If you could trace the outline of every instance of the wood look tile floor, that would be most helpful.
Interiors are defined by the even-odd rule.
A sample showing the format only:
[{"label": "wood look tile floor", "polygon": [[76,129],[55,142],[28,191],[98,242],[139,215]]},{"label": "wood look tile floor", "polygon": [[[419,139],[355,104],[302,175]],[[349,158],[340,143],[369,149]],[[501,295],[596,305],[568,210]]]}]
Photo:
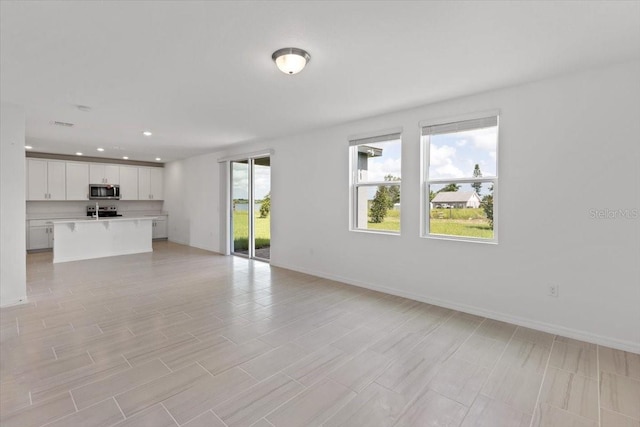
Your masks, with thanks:
[{"label": "wood look tile floor", "polygon": [[640,427],[640,355],[607,348],[269,266],[262,262],[223,256],[168,242],[157,242],[152,253],[52,265],[52,253],[28,254],[27,266],[29,304],[0,309],[0,423],[3,427],[72,426],[188,426],[238,427],[245,426],[478,426],[499,427],[564,426]]}]

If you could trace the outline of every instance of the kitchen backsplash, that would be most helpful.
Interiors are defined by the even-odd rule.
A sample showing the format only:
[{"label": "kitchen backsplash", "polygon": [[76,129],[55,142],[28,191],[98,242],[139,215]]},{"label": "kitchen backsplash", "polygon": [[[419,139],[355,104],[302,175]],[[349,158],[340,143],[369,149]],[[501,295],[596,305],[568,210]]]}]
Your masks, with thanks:
[{"label": "kitchen backsplash", "polygon": [[[26,212],[27,216],[35,214],[41,215],[42,214],[78,214],[82,216],[86,214],[86,208],[91,205],[95,206],[96,201],[88,201],[26,201]],[[163,208],[163,201],[129,201],[107,200],[97,201],[102,206],[110,206],[115,205],[121,214],[133,214],[136,212],[161,212]]]}]

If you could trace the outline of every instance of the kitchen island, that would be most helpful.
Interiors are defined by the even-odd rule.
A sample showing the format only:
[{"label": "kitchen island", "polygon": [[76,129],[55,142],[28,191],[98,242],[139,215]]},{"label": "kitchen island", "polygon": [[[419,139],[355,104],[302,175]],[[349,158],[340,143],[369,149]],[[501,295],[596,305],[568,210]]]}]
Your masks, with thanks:
[{"label": "kitchen island", "polygon": [[152,252],[152,223],[157,217],[145,216],[143,217],[126,217],[73,220],[52,221],[54,230],[53,253],[53,262],[57,263],[87,259],[148,252]]}]

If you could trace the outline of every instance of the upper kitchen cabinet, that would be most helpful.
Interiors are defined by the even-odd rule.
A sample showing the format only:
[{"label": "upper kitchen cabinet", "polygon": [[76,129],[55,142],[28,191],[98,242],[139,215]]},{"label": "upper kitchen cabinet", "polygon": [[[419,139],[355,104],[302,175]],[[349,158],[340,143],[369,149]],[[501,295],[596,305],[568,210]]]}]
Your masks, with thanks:
[{"label": "upper kitchen cabinet", "polygon": [[66,162],[66,200],[88,200],[88,191],[90,171],[90,165],[86,163],[72,162]]},{"label": "upper kitchen cabinet", "polygon": [[121,200],[138,200],[138,167],[130,166],[119,166],[120,192]]},{"label": "upper kitchen cabinet", "polygon": [[140,167],[138,170],[138,194],[139,200],[163,200],[163,168],[150,168]]},{"label": "upper kitchen cabinet", "polygon": [[89,176],[90,184],[120,184],[120,170],[121,168],[117,165],[101,164],[97,164],[92,163],[90,166]]},{"label": "upper kitchen cabinet", "polygon": [[66,164],[62,161],[58,161],[30,158],[27,162],[27,200],[66,200]]}]

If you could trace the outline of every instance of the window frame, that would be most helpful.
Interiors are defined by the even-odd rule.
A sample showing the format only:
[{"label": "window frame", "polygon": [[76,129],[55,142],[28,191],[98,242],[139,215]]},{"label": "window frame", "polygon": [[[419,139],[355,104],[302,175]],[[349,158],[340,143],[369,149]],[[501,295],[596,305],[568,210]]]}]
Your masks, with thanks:
[{"label": "window frame", "polygon": [[[421,160],[420,223],[420,237],[437,240],[447,240],[491,244],[498,244],[499,230],[499,181],[500,157],[499,153],[500,137],[500,110],[491,110],[477,113],[420,121],[419,126],[421,153]],[[495,176],[489,177],[474,178],[470,177],[458,178],[430,179],[429,172],[431,143],[429,134],[423,134],[425,127],[482,119],[496,117],[496,171]],[[430,233],[430,216],[431,210],[429,196],[430,186],[436,184],[470,184],[476,182],[493,184],[493,203],[494,207],[493,218],[493,238],[487,238],[438,234]]]},{"label": "window frame", "polygon": [[[350,177],[349,184],[350,188],[349,195],[349,231],[397,236],[401,235],[402,227],[402,207],[400,211],[400,229],[397,231],[391,230],[369,229],[361,228],[357,227],[358,219],[358,190],[362,188],[384,186],[399,186],[402,201],[402,128],[396,128],[388,130],[373,132],[348,137],[349,147],[349,159]],[[382,142],[399,141],[401,157],[400,162],[400,168],[401,172],[399,181],[373,181],[359,182],[357,147],[369,143],[373,140],[378,140],[374,142]],[[397,136],[397,138],[381,139],[386,137]]]}]

